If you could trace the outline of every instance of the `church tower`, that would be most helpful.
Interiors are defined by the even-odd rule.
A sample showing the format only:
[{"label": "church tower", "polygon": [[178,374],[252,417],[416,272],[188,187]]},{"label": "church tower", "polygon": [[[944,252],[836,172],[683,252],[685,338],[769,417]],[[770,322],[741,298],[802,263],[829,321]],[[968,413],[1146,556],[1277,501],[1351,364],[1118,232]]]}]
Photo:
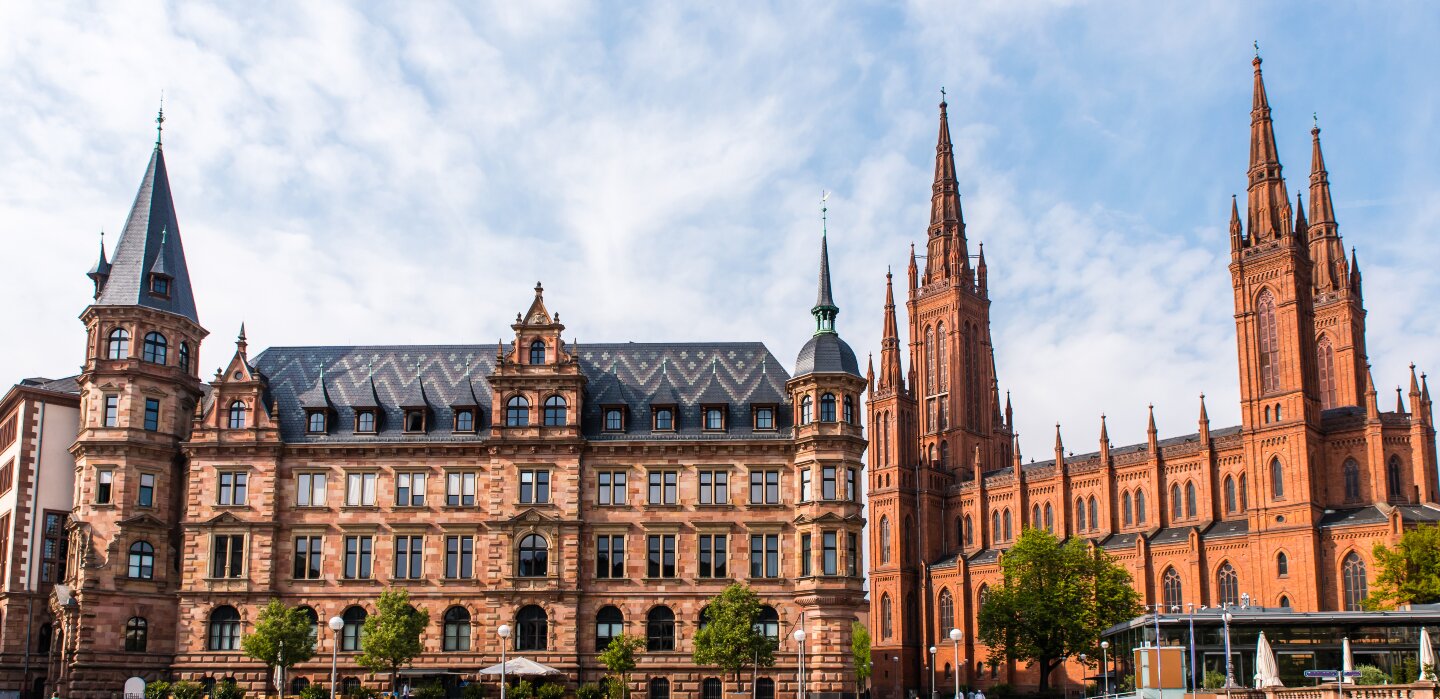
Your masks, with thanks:
[{"label": "church tower", "polygon": [[[80,317],[88,332],[84,364],[78,379],[81,407],[79,434],[72,448],[76,471],[68,575],[51,600],[58,623],[58,664],[49,675],[65,697],[107,699],[132,675],[157,680],[167,671],[175,650],[176,595],[180,579],[180,534],[186,477],[180,444],[187,439],[202,391],[198,375],[200,344],[208,332],[199,324],[161,143],[158,139],[111,261],[102,258],[89,275],[94,282],[94,301]],[[123,652],[140,637],[144,653]]]},{"label": "church tower", "polygon": [[1312,129],[1312,160],[1310,183],[1309,248],[1313,264],[1318,398],[1322,409],[1361,405],[1364,392],[1364,375],[1368,364],[1365,342],[1365,316],[1358,272],[1348,263],[1336,220],[1320,139],[1318,123]]}]

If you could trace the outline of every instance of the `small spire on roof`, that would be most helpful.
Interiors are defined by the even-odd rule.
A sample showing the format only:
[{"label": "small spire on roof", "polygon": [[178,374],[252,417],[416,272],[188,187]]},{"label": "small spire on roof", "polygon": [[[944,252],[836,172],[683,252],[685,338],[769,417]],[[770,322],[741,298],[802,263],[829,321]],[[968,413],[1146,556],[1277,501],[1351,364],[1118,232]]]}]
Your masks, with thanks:
[{"label": "small spire on roof", "polygon": [[157,148],[161,146],[162,142],[163,126],[165,119],[163,111],[163,89],[160,94],[160,104],[156,119],[155,119],[157,126],[157,139],[155,144]]}]

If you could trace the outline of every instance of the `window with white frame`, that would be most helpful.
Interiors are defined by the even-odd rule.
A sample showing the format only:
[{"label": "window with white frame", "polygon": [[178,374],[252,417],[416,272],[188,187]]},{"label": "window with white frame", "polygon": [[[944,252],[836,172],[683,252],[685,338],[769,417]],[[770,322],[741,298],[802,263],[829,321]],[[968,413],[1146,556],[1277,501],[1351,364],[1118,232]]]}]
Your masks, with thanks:
[{"label": "window with white frame", "polygon": [[347,473],[346,506],[374,506],[376,502],[375,496],[378,474],[370,471],[365,473]]},{"label": "window with white frame", "polygon": [[322,473],[302,473],[297,476],[297,506],[304,507],[323,507],[326,503],[326,489],[327,475]]},{"label": "window with white frame", "polygon": [[475,505],[476,489],[476,474],[472,472],[456,472],[447,474],[446,483],[446,506],[471,506]]}]

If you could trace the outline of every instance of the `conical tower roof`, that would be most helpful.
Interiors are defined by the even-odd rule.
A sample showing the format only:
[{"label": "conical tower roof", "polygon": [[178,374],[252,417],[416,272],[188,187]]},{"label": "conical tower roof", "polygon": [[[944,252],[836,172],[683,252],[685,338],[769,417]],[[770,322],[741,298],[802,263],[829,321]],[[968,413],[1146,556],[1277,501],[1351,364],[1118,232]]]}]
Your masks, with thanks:
[{"label": "conical tower roof", "polygon": [[[142,306],[179,315],[199,324],[162,147],[156,144],[110,264],[109,274],[94,304],[101,306]],[[152,283],[152,275],[163,275],[167,282],[165,293],[156,293]]]}]

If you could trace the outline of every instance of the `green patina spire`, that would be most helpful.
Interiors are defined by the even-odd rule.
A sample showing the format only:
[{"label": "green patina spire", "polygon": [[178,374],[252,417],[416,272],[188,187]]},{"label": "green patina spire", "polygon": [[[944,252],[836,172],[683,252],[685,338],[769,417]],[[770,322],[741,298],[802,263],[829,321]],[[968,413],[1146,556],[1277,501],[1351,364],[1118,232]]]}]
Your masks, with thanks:
[{"label": "green patina spire", "polygon": [[822,241],[820,262],[818,295],[816,304],[812,309],[812,314],[816,320],[816,329],[815,334],[828,333],[835,333],[835,319],[839,311],[832,298],[828,253],[827,207],[828,193],[822,193]]}]

